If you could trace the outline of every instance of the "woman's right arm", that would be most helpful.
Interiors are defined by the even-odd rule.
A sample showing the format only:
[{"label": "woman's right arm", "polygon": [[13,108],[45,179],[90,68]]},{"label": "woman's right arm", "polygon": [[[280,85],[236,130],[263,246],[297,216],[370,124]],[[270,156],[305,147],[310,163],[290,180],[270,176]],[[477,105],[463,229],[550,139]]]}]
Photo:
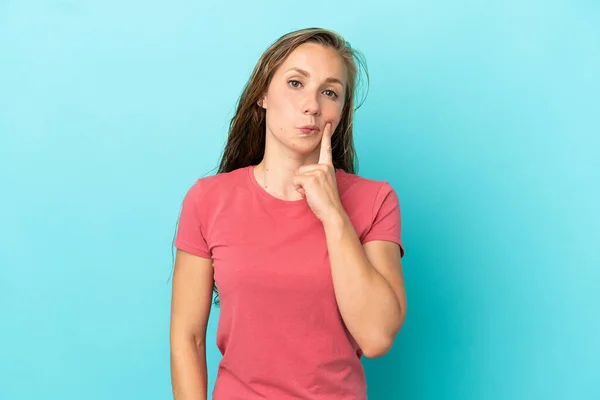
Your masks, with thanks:
[{"label": "woman's right arm", "polygon": [[177,249],[172,285],[170,337],[171,371],[172,389],[175,400],[192,400],[207,399],[206,333],[207,325],[211,307],[214,282],[212,260],[196,256]]}]

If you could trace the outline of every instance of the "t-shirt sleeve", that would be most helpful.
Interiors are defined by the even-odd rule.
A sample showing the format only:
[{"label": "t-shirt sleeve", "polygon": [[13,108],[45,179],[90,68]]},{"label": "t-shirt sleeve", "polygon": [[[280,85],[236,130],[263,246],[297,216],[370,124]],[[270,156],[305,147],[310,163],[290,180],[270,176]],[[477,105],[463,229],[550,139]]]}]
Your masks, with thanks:
[{"label": "t-shirt sleeve", "polygon": [[202,193],[201,182],[197,181],[188,191],[184,197],[179,218],[176,236],[174,244],[176,248],[200,257],[206,258],[210,258],[211,254],[203,232],[202,203]]},{"label": "t-shirt sleeve", "polygon": [[374,240],[385,240],[395,242],[400,246],[401,256],[404,256],[404,248],[401,236],[401,216],[398,196],[392,186],[385,181],[380,188],[375,198],[373,209],[373,222],[370,229],[364,237],[362,244]]}]

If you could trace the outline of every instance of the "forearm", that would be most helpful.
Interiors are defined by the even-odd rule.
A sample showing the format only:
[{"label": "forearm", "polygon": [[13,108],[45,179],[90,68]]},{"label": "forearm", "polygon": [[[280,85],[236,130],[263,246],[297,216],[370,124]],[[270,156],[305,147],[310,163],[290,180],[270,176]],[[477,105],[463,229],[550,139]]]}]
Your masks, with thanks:
[{"label": "forearm", "polygon": [[194,400],[207,399],[207,379],[206,348],[204,342],[200,343],[196,343],[193,339],[171,339],[171,375],[173,395],[175,400]]},{"label": "forearm", "polygon": [[345,212],[338,212],[324,223],[335,294],[342,318],[348,329],[362,349],[366,356],[377,356],[386,352],[391,345],[403,322],[403,313],[398,300],[392,288],[387,281],[373,266],[369,261],[353,226],[350,220]]}]

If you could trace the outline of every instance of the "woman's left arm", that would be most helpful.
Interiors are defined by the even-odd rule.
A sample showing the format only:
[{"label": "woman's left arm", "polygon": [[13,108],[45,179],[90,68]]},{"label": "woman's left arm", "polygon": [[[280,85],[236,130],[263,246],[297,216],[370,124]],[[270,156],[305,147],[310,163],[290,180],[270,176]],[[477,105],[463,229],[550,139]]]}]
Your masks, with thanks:
[{"label": "woman's left arm", "polygon": [[335,294],[340,312],[348,329],[361,348],[365,356],[370,358],[382,356],[390,350],[396,336],[403,324],[406,314],[406,297],[403,278],[400,248],[398,244],[387,241],[373,240],[362,245],[348,216],[345,211],[341,210],[323,221],[327,242]]},{"label": "woman's left arm", "polygon": [[389,351],[404,321],[406,312],[406,299],[402,273],[400,246],[393,242],[377,240],[368,240],[363,247],[351,222],[341,203],[337,189],[331,144],[332,128],[331,124],[326,124],[322,137],[320,154],[318,164],[301,166],[292,180],[297,189],[307,200],[310,207],[324,226],[335,295],[341,315],[348,329],[367,357],[378,357]]}]

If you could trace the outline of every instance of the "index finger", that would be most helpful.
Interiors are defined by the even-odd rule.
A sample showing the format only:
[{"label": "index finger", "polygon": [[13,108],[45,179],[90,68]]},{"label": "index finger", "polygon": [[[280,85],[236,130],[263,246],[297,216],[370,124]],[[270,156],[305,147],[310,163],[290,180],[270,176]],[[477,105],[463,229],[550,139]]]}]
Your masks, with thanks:
[{"label": "index finger", "polygon": [[331,138],[332,134],[331,129],[331,123],[327,123],[324,129],[321,142],[321,149],[318,164],[323,164],[332,165],[332,157]]}]

